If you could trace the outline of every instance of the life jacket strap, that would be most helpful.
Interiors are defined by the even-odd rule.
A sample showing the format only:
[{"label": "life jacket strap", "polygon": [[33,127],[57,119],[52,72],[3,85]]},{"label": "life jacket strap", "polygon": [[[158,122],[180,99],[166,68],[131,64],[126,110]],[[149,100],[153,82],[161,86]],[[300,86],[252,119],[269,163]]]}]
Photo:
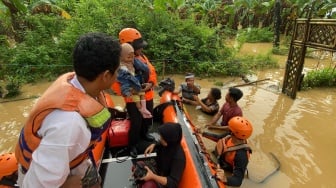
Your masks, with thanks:
[{"label": "life jacket strap", "polygon": [[227,152],[235,151],[240,149],[244,149],[245,148],[247,150],[252,151],[252,150],[249,146],[248,144],[240,144],[238,145],[237,145],[230,147],[227,148],[226,151],[223,152],[223,154]]}]

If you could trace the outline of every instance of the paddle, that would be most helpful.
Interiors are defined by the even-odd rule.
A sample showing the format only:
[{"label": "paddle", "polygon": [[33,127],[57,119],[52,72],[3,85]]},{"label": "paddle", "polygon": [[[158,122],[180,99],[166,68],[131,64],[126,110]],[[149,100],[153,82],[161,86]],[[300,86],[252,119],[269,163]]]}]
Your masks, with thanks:
[{"label": "paddle", "polygon": [[223,88],[232,87],[239,87],[246,86],[260,82],[266,81],[271,79],[269,78],[264,78],[266,79],[262,79],[250,82],[242,84],[232,85],[234,86],[227,86]]},{"label": "paddle", "polygon": [[13,102],[17,101],[24,100],[32,99],[40,97],[41,96],[29,96],[27,97],[14,99],[2,100],[0,100],[0,103],[4,103]]}]

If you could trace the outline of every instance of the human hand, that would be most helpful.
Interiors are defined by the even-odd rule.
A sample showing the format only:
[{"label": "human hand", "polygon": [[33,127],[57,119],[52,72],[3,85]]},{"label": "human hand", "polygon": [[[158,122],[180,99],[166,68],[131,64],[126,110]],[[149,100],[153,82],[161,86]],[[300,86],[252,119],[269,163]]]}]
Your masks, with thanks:
[{"label": "human hand", "polygon": [[153,84],[151,83],[145,83],[141,85],[145,88],[141,89],[144,91],[147,91],[151,89],[153,86]]},{"label": "human hand", "polygon": [[206,128],[213,126],[213,124],[212,123],[208,123],[206,124],[205,125]]},{"label": "human hand", "polygon": [[226,182],[227,180],[225,175],[225,171],[221,168],[219,164],[217,164],[216,175],[215,175],[217,179],[218,179],[223,182]]},{"label": "human hand", "polygon": [[145,181],[152,180],[154,176],[154,174],[150,168],[146,166],[144,166],[147,171],[147,174],[143,177],[140,179]]},{"label": "human hand", "polygon": [[150,145],[145,149],[144,154],[146,156],[151,153],[152,153],[155,147],[155,144],[152,144]]}]

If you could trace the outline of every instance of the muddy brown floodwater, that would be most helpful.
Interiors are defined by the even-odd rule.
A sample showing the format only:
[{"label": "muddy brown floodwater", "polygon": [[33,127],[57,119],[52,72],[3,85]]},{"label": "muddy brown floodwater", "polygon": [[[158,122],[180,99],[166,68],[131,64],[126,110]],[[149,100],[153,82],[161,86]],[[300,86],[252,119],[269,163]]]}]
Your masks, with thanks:
[{"label": "muddy brown floodwater", "polygon": [[[336,118],[335,114],[336,110],[336,88],[319,88],[306,91],[301,91],[297,93],[297,98],[293,100],[280,92],[284,74],[286,56],[274,56],[279,60],[280,68],[278,69],[261,71],[255,72],[255,78],[258,79],[270,78],[270,80],[258,83],[257,85],[252,85],[240,87],[244,94],[242,99],[238,103],[243,110],[244,116],[248,118],[252,123],[254,127],[254,131],[249,141],[257,151],[261,151],[266,153],[271,152],[277,157],[281,164],[280,170],[268,178],[262,183],[256,183],[246,178],[243,183],[242,187],[249,188],[295,188],[336,187],[336,181],[334,180],[336,167],[336,151],[335,147],[336,139]],[[21,128],[32,106],[38,100],[35,98],[31,99],[21,100],[10,102],[0,102],[0,153],[4,153],[13,151]],[[202,86],[201,93],[201,97],[205,97],[212,86],[215,87],[215,82],[222,82],[226,84],[221,88],[223,97],[220,101],[221,106],[224,102],[224,97],[229,86],[244,83],[240,78],[197,78],[197,82]],[[193,123],[202,129],[211,117],[202,113],[193,106],[187,106],[187,110],[192,118]],[[23,94],[19,98],[37,95],[41,95],[51,82],[42,82],[34,85],[25,85],[23,88]],[[242,49],[242,53],[263,53],[269,51],[273,45],[266,43],[259,43],[255,44],[245,44]],[[318,63],[318,59],[306,59],[305,68],[315,68]],[[177,84],[183,82],[183,75],[166,75],[165,77],[172,76]],[[204,138],[203,141],[209,150],[214,147],[214,143]],[[123,105],[123,101],[119,97],[113,96],[114,102],[118,105]],[[319,66],[330,66],[331,60],[325,59]],[[154,102],[158,104],[158,95]],[[163,78],[160,74],[159,79]]]}]

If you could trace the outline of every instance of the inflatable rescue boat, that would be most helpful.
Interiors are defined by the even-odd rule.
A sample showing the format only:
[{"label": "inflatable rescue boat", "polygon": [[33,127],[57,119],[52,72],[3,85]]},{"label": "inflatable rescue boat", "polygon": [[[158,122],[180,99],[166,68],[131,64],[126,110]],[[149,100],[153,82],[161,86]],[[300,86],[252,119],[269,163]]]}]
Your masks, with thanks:
[{"label": "inflatable rescue boat", "polygon": [[[210,188],[222,188],[226,187],[223,183],[215,178],[215,173],[216,165],[211,159],[202,141],[201,136],[196,130],[196,128],[184,107],[179,96],[173,93],[175,86],[173,79],[168,78],[160,82],[159,86],[160,104],[155,107],[153,115],[155,120],[160,122],[156,124],[171,122],[176,123],[180,123],[183,131],[183,137],[181,142],[186,158],[186,166],[180,183],[178,188],[184,188],[188,187],[199,188],[205,187]],[[96,145],[93,151],[93,155],[102,178],[102,187],[107,188],[115,187],[117,188],[136,187],[135,181],[130,178],[132,174],[131,168],[132,168],[134,160],[150,158],[154,158],[155,154],[145,156],[143,155],[139,155],[135,158],[128,156],[127,147],[127,139],[123,140],[122,138],[128,136],[127,131],[130,125],[127,119],[127,114],[122,112],[114,111],[114,115],[116,118],[112,122],[110,128],[103,133],[102,138]],[[110,95],[106,95],[107,101],[109,107],[115,107]],[[155,136],[155,130],[151,133]],[[121,137],[117,139],[114,137]]]},{"label": "inflatable rescue boat", "polygon": [[[181,143],[186,156],[186,165],[179,187],[184,188],[188,187],[199,188],[205,187],[210,188],[222,188],[226,186],[223,183],[215,178],[215,174],[216,164],[213,162],[204,145],[201,138],[201,134],[197,133],[196,128],[184,107],[179,96],[173,92],[175,88],[175,84],[173,80],[168,78],[160,82],[159,87],[160,103],[154,109],[153,115],[156,122],[153,126],[155,127],[161,123],[166,123],[171,122],[176,123],[180,123],[183,131],[183,137]],[[140,155],[135,159],[128,156],[126,151],[125,155],[122,154],[123,148],[119,146],[114,147],[110,145],[109,152],[105,152],[100,171],[103,181],[103,187],[136,187],[134,180],[130,178],[132,174],[131,169],[135,160],[147,160],[145,159],[155,157],[155,154],[148,156]]]}]

